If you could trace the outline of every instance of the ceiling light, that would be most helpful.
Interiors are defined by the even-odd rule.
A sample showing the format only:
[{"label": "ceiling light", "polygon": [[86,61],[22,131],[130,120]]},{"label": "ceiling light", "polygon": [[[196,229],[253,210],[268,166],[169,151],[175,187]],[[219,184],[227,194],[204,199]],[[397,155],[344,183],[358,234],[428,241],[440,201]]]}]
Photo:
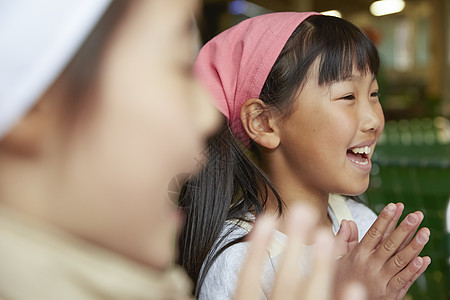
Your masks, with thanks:
[{"label": "ceiling light", "polygon": [[340,18],[342,18],[342,15],[340,11],[336,10],[329,10],[327,11],[321,12],[322,15],[332,16]]},{"label": "ceiling light", "polygon": [[370,12],[375,16],[380,16],[397,13],[402,11],[404,9],[405,5],[405,1],[403,0],[379,0],[381,1],[376,1],[371,4],[370,8]]}]

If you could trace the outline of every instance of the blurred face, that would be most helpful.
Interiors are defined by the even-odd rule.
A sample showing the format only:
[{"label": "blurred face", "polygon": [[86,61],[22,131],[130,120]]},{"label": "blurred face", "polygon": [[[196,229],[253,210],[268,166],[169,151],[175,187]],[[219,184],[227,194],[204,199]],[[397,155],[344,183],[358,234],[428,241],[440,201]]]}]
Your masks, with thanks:
[{"label": "blurred face", "polygon": [[317,72],[313,72],[298,97],[295,112],[281,125],[281,149],[290,169],[300,188],[314,194],[328,195],[329,192],[350,195],[358,195],[365,191],[368,186],[373,151],[384,126],[384,118],[378,98],[378,84],[373,74],[364,74],[354,71],[351,77],[343,81],[336,82],[330,85],[319,86]]},{"label": "blurred face", "polygon": [[63,198],[71,198],[70,201],[61,201],[59,224],[76,234],[157,268],[164,268],[172,261],[176,232],[181,223],[179,214],[167,197],[167,185],[176,174],[183,172],[192,172],[196,166],[195,155],[201,152],[206,138],[214,129],[218,115],[210,103],[206,94],[192,77],[190,69],[194,56],[195,43],[192,23],[193,1],[177,0],[155,0],[151,1],[135,1],[107,46],[101,62],[99,80],[90,102],[94,104],[77,122],[74,133],[69,140],[70,145],[61,160],[64,164]]}]

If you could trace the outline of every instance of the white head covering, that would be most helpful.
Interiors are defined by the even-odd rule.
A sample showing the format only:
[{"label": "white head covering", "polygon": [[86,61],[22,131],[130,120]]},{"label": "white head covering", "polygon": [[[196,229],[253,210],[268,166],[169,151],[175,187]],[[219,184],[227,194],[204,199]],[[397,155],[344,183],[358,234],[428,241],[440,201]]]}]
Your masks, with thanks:
[{"label": "white head covering", "polygon": [[25,114],[50,86],[66,66],[95,26],[109,5],[112,0],[0,0],[0,140],[10,130],[12,126],[22,118]]}]

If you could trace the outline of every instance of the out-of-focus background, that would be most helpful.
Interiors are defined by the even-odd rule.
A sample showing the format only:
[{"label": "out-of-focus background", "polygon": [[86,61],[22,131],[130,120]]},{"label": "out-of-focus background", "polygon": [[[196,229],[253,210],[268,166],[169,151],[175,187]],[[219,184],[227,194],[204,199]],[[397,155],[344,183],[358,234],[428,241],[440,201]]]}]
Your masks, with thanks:
[{"label": "out-of-focus background", "polygon": [[378,80],[380,85],[381,99],[386,119],[386,127],[374,155],[374,162],[370,187],[364,196],[369,206],[378,213],[388,202],[402,202],[406,205],[405,214],[419,209],[426,215],[423,224],[431,229],[431,239],[422,254],[432,256],[432,262],[425,275],[420,277],[410,290],[406,299],[426,299],[441,300],[449,299],[450,274],[449,270],[450,238],[446,224],[446,210],[450,196],[450,0],[349,0],[205,0],[203,4],[203,14],[199,25],[204,42],[229,27],[249,17],[276,11],[317,11],[342,17],[362,28],[376,44],[380,53],[382,63]]}]

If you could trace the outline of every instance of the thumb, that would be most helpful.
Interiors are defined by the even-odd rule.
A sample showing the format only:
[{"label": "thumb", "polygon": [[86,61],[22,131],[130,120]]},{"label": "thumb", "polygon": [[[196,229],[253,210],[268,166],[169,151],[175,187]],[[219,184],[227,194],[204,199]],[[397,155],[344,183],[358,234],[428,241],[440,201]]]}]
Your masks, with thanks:
[{"label": "thumb", "polygon": [[352,220],[351,219],[348,223],[351,229],[351,234],[350,236],[348,245],[349,249],[348,251],[350,251],[358,244],[359,240],[358,228],[356,222]]},{"label": "thumb", "polygon": [[342,220],[340,229],[336,236],[336,247],[337,259],[349,253],[358,242],[358,233],[356,225],[353,221]]}]

